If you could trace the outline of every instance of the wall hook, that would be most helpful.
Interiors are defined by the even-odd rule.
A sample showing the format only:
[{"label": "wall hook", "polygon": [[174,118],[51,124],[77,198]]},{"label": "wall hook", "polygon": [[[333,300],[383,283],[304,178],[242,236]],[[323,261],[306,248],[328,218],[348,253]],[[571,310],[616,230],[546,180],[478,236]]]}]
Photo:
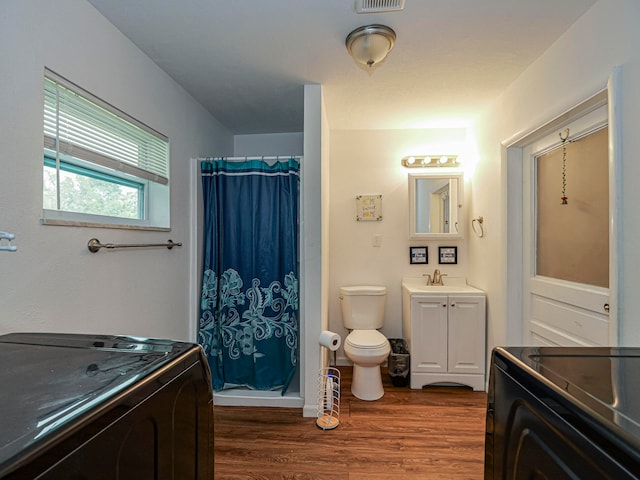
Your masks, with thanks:
[{"label": "wall hook", "polygon": [[559,136],[562,142],[563,143],[564,143],[568,140],[569,134],[570,133],[569,128],[565,128],[562,132],[559,133]]}]

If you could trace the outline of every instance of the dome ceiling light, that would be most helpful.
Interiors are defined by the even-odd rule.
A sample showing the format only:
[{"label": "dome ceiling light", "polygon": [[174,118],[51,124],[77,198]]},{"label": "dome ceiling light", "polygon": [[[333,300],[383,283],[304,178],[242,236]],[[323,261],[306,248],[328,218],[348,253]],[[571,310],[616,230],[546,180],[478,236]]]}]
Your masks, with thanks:
[{"label": "dome ceiling light", "polygon": [[370,68],[384,60],[393,47],[396,39],[396,35],[393,29],[386,26],[377,24],[357,28],[348,35],[345,42],[347,50],[357,63],[368,66]]}]

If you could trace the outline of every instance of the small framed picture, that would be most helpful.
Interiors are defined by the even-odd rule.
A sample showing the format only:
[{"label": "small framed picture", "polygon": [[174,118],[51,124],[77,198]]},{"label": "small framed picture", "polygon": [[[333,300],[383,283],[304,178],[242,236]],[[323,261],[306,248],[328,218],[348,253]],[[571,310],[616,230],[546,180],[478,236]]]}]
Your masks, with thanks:
[{"label": "small framed picture", "polygon": [[440,246],[439,249],[439,264],[457,264],[457,246]]},{"label": "small framed picture", "polygon": [[382,195],[356,195],[356,221],[362,222],[363,221],[382,221]]},{"label": "small framed picture", "polygon": [[428,247],[424,246],[415,246],[410,248],[410,264],[428,264]]}]

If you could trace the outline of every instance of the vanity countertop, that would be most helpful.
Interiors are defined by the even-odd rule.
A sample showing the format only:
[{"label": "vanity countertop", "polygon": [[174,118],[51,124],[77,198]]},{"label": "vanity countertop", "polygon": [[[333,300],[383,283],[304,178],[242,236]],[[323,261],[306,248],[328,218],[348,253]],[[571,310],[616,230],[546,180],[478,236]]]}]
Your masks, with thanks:
[{"label": "vanity countertop", "polygon": [[410,294],[433,294],[452,294],[469,293],[480,294],[484,293],[483,291],[467,284],[465,278],[461,277],[450,277],[445,276],[443,279],[444,285],[426,285],[426,277],[402,277],[402,289]]}]

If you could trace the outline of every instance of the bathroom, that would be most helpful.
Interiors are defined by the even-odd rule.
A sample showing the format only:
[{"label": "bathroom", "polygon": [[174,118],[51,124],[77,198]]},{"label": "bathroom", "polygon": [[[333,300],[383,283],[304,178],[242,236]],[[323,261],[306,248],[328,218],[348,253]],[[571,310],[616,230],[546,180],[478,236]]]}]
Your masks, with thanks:
[{"label": "bathroom", "polygon": [[[197,278],[194,274],[196,238],[192,233],[193,173],[190,158],[214,154],[247,155],[249,141],[269,145],[294,142],[297,154],[304,154],[305,177],[303,207],[310,241],[303,255],[305,295],[301,344],[303,357],[300,395],[305,401],[305,414],[315,415],[316,373],[323,359],[317,340],[320,330],[329,329],[342,333],[337,287],[346,284],[366,283],[387,285],[388,293],[383,333],[389,337],[402,337],[400,283],[402,276],[431,273],[437,266],[438,241],[429,241],[429,264],[409,264],[409,246],[423,244],[408,240],[408,173],[399,161],[408,154],[458,154],[465,172],[464,239],[445,244],[458,247],[458,264],[440,268],[448,275],[466,277],[470,283],[487,292],[488,346],[519,341],[521,332],[509,321],[508,250],[510,244],[507,190],[509,171],[505,142],[518,132],[534,129],[605,88],[614,66],[623,64],[622,95],[625,107],[621,133],[625,155],[622,205],[636,205],[640,194],[631,179],[640,178],[638,163],[632,160],[640,150],[634,126],[640,111],[639,72],[638,33],[616,27],[639,18],[637,8],[624,1],[600,0],[536,63],[480,113],[473,125],[433,125],[419,129],[371,130],[331,129],[323,117],[323,91],[319,85],[305,87],[305,112],[312,119],[303,132],[261,136],[234,135],[210,115],[86,2],[65,2],[56,9],[48,5],[29,6],[16,13],[22,23],[43,31],[51,21],[89,26],[93,34],[77,42],[78,31],[60,32],[56,49],[24,29],[16,29],[10,17],[0,19],[3,34],[13,46],[2,68],[8,95],[2,96],[2,112],[14,112],[0,118],[7,153],[1,163],[8,174],[0,176],[1,229],[14,232],[17,252],[0,256],[3,284],[0,298],[3,314],[0,333],[28,330],[100,333],[109,330],[132,335],[195,339],[195,324],[186,326],[182,319],[197,317]],[[41,164],[15,160],[41,157],[41,105],[42,71],[44,65],[54,66],[83,86],[145,119],[154,119],[154,126],[172,138],[172,225],[169,233],[41,225]],[[86,241],[94,236],[106,242],[180,241],[186,246],[172,251],[108,252],[88,253]],[[620,221],[626,226],[619,239],[619,255],[627,265],[636,265],[640,259],[636,240],[640,232],[640,221],[631,209],[620,210]],[[631,292],[638,279],[637,268],[619,269],[620,312],[638,311],[640,299]],[[356,222],[355,196],[381,194],[381,222]],[[640,344],[640,325],[629,312],[620,319],[620,343]],[[486,235],[481,239],[473,235],[470,220],[483,215]],[[593,53],[578,69],[564,59],[578,56],[585,48]],[[592,38],[604,22],[608,37]],[[93,52],[104,52],[99,62]]]},{"label": "bathroom", "polygon": [[[451,277],[467,278],[466,253],[469,236],[473,234],[467,208],[463,201],[461,211],[465,218],[461,231],[464,238],[429,240],[409,240],[409,169],[400,164],[403,157],[420,152],[445,152],[457,156],[461,166],[449,171],[462,173],[471,179],[475,161],[467,128],[435,128],[411,130],[393,130],[331,131],[329,152],[323,152],[329,165],[321,170],[330,176],[329,187],[326,193],[322,192],[322,202],[328,201],[328,277],[315,281],[326,283],[328,319],[323,319],[323,327],[308,324],[303,327],[317,331],[301,342],[301,348],[318,351],[317,336],[320,330],[327,329],[339,333],[344,341],[348,333],[342,324],[339,296],[339,288],[344,285],[370,284],[387,286],[384,328],[380,331],[389,338],[402,338],[401,280],[403,276],[421,277],[437,268]],[[289,134],[235,136],[235,150],[237,156],[250,155],[256,151],[262,151],[271,156],[283,151],[302,152],[302,135]],[[277,392],[255,392],[235,389],[215,393],[216,403],[222,405],[246,405],[297,406],[303,405],[293,389],[284,398]],[[382,221],[361,222],[356,220],[358,195],[381,195]],[[457,246],[457,264],[440,265],[437,258],[439,246]],[[428,246],[428,264],[411,264],[409,256],[410,246]],[[303,360],[302,368],[307,377],[307,395],[315,396],[317,366],[306,366]],[[350,365],[342,347],[335,353],[338,365]],[[301,163],[306,172],[317,167],[307,154]],[[302,201],[308,209],[319,208],[317,203],[305,196]],[[315,415],[315,404],[304,407],[305,415]],[[312,265],[306,269],[312,280],[316,273],[316,267]],[[325,350],[320,349],[324,362],[329,362]],[[319,228],[318,223],[312,222],[307,228]],[[314,172],[306,178],[316,177]],[[312,89],[308,94],[313,100]],[[312,187],[306,189],[307,196]]]},{"label": "bathroom", "polygon": [[[403,338],[402,319],[401,284],[403,276],[420,277],[437,269],[452,277],[468,277],[466,252],[468,243],[465,239],[409,240],[409,169],[401,165],[401,159],[407,155],[448,153],[458,155],[461,165],[460,169],[470,178],[475,160],[468,141],[466,128],[441,129],[334,132],[331,137],[330,236],[329,328],[344,336],[348,333],[342,326],[338,289],[344,285],[382,285],[387,287],[384,327],[380,330],[389,338]],[[356,221],[356,195],[381,195],[382,221]],[[457,246],[457,264],[439,265],[438,258],[438,246]],[[410,246],[428,246],[428,263],[410,264]],[[467,238],[471,235],[470,218],[464,222],[463,235]],[[339,351],[338,362],[345,362],[344,353]],[[463,203],[462,211],[467,216],[467,209]]]}]

